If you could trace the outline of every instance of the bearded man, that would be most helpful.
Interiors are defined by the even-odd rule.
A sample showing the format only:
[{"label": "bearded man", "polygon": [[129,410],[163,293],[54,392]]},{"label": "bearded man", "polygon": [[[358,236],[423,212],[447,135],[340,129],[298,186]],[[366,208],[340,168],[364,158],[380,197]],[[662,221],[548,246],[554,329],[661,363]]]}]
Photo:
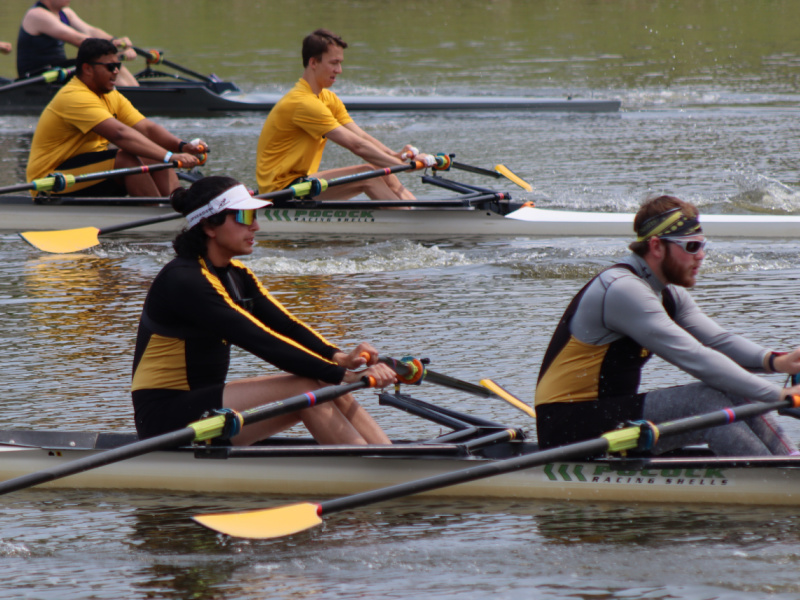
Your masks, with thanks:
[{"label": "bearded man", "polygon": [[[626,422],[643,419],[658,423],[756,401],[777,401],[786,396],[800,393],[800,386],[784,388],[753,373],[800,373],[800,348],[788,353],[772,351],[724,329],[700,310],[687,290],[695,285],[706,247],[697,207],[672,196],[659,196],[644,203],[634,218],[634,229],[638,238],[628,246],[632,254],[594,277],[572,300],[559,323],[542,362],[536,392],[537,429],[540,447],[548,448],[594,438]],[[764,415],[753,419],[661,440],[656,451],[662,452],[689,444],[706,444],[719,456],[753,456],[797,454],[797,446],[783,434],[772,416]],[[696,383],[644,392],[638,391],[643,367],[653,353],[700,380]]]}]

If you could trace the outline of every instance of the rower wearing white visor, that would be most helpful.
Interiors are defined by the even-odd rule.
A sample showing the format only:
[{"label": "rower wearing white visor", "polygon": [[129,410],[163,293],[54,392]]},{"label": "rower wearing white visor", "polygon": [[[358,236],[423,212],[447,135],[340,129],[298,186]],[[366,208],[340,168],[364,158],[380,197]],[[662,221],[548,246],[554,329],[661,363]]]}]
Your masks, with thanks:
[{"label": "rower wearing white visor", "polygon": [[[325,385],[354,382],[365,376],[372,376],[380,388],[396,381],[392,369],[377,362],[379,352],[366,341],[345,353],[292,314],[267,291],[253,272],[233,257],[252,254],[258,225],[256,211],[272,203],[253,197],[245,187],[229,177],[205,177],[188,188],[177,188],[170,197],[173,208],[186,216],[187,225],[172,243],[177,256],[158,273],[147,295],[140,320],[134,358],[132,393],[136,426],[140,437],[149,437],[184,427],[207,413],[224,409],[242,411],[317,389]],[[326,444],[389,444],[388,436],[349,393],[331,402],[246,426],[230,438],[233,444],[248,445],[302,422],[317,441]],[[240,347],[287,373],[258,376],[226,383],[232,345]]]},{"label": "rower wearing white visor", "polygon": [[[686,289],[694,286],[705,254],[706,242],[695,206],[671,196],[661,196],[645,202],[634,219],[637,240],[630,244],[631,254],[592,279],[572,300],[558,325],[543,360],[536,390],[537,429],[540,446],[548,448],[596,437],[628,421],[645,420],[658,423],[757,401],[774,401],[800,392],[800,386],[784,388],[754,373],[800,373],[800,348],[788,353],[773,351],[722,328],[700,310]],[[798,447],[781,430],[772,416],[764,416],[659,441],[658,453],[689,444],[706,444],[718,456],[796,455]],[[644,392],[638,391],[642,369],[653,353],[698,379],[696,383]]]}]

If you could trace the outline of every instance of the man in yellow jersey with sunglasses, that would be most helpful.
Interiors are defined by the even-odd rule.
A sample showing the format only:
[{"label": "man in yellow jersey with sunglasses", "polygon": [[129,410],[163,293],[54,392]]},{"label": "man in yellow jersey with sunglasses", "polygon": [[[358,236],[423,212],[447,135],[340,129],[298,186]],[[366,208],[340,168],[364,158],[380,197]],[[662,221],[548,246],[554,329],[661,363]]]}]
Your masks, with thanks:
[{"label": "man in yellow jersey with sunglasses", "polygon": [[[89,38],[79,47],[75,75],[55,96],[42,112],[32,141],[27,170],[28,182],[45,177],[55,172],[74,175],[177,161],[189,169],[199,164],[198,155],[207,151],[206,144],[200,140],[186,143],[154,122],[144,117],[114,86],[120,67],[115,46],[108,40]],[[142,173],[121,178],[78,183],[66,189],[54,189],[54,193],[75,196],[140,196],[151,197],[166,196],[180,184],[173,169],[167,169],[149,173]],[[117,148],[109,148],[111,142]]]},{"label": "man in yellow jersey with sunglasses", "polygon": [[[753,373],[800,373],[800,348],[788,353],[772,351],[728,331],[702,313],[686,289],[694,286],[705,252],[706,242],[695,206],[671,196],[661,196],[644,203],[633,221],[637,239],[629,246],[632,252],[628,257],[597,275],[572,300],[556,329],[543,360],[536,391],[537,428],[540,446],[550,448],[596,437],[626,422],[643,419],[657,423],[755,401],[777,401],[786,395],[800,394],[800,386],[784,388]],[[707,443],[715,454],[725,456],[787,455],[797,453],[797,446],[781,432],[772,415],[661,440],[656,450],[661,452],[688,444]],[[653,353],[697,378],[700,382],[646,392],[638,391],[642,369]]]}]

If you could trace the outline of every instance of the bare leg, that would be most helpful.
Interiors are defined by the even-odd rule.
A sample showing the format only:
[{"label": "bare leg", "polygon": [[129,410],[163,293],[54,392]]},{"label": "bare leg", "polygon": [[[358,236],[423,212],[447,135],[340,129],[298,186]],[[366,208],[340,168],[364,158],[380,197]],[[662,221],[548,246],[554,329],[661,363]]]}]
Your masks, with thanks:
[{"label": "bare leg", "polygon": [[[399,199],[414,200],[414,196],[406,189],[395,175],[389,175],[335,186],[317,196],[322,200],[342,200],[351,198],[361,193],[365,193],[370,199],[385,200],[395,200]],[[364,164],[350,167],[321,171],[310,176],[327,180],[368,171],[376,169],[372,165]]]},{"label": "bare leg", "polygon": [[126,66],[122,66],[119,73],[117,77],[117,85],[122,86],[135,87],[140,85],[132,73],[128,70]]},{"label": "bare leg", "polygon": [[[124,176],[124,182],[129,195],[137,197],[160,197],[167,196],[179,183],[173,169],[151,173],[146,173]],[[141,166],[145,164],[154,164],[158,161],[142,159],[120,149],[116,157],[114,168],[128,168]],[[174,181],[174,187],[169,187]],[[155,176],[159,176],[158,180]]]},{"label": "bare leg", "polygon": [[[349,394],[335,401],[246,426],[243,431],[231,440],[235,445],[248,445],[276,434],[302,421],[314,438],[321,444],[346,444],[391,443],[380,428]],[[324,387],[319,381],[290,375],[276,375],[251,378],[228,383],[223,391],[223,406],[241,411]],[[336,404],[340,400],[344,400],[345,410],[353,416],[353,424]]]},{"label": "bare leg", "polygon": [[386,434],[369,413],[355,399],[350,393],[335,400],[334,404],[369,444],[391,444],[391,441]]}]

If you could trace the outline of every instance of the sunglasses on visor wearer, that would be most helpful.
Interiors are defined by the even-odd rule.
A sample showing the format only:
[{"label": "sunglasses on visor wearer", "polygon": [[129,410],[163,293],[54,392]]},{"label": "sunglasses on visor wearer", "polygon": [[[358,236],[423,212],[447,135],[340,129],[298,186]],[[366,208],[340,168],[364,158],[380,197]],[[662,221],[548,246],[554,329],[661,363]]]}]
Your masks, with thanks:
[{"label": "sunglasses on visor wearer", "polygon": [[101,65],[107,69],[111,74],[116,70],[121,70],[122,62],[89,62],[89,64],[94,65]]},{"label": "sunglasses on visor wearer", "polygon": [[679,246],[686,252],[693,255],[696,254],[705,248],[707,244],[707,240],[687,240],[675,238],[662,237],[660,239],[666,242],[672,243]]},{"label": "sunglasses on visor wearer", "polygon": [[245,210],[231,210],[225,211],[229,214],[233,214],[237,223],[248,226],[252,224],[256,219],[256,209],[247,209]]}]

